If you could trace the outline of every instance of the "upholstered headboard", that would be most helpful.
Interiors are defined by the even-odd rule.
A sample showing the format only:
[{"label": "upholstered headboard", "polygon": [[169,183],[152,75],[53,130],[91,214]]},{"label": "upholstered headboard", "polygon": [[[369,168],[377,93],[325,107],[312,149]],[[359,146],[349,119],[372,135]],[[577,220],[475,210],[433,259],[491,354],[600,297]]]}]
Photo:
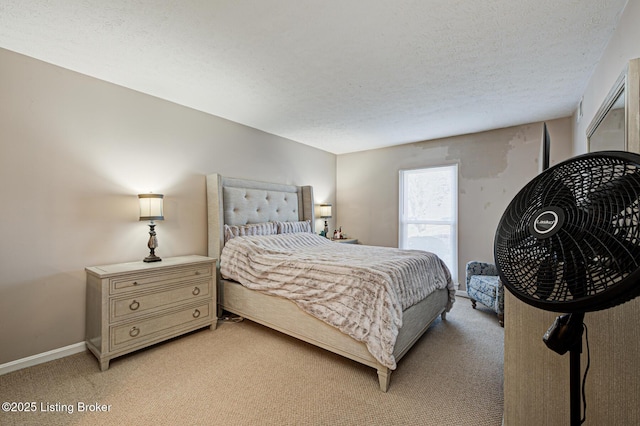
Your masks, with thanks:
[{"label": "upholstered headboard", "polygon": [[208,255],[219,260],[224,241],[224,225],[242,225],[267,222],[286,222],[306,220],[310,220],[312,232],[314,231],[314,208],[313,191],[311,186],[299,186],[278,184],[224,177],[218,174],[207,175],[208,241]]}]

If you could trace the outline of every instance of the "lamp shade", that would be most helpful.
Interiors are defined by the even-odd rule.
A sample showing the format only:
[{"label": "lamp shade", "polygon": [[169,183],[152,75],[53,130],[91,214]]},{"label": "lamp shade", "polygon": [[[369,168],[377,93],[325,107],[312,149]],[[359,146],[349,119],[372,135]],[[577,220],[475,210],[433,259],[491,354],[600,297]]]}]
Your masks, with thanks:
[{"label": "lamp shade", "polygon": [[320,217],[323,218],[331,218],[332,216],[332,205],[330,204],[321,204],[319,205],[319,209]]},{"label": "lamp shade", "polygon": [[140,206],[140,221],[145,221],[164,220],[163,213],[163,194],[156,194],[150,193],[148,194],[140,194],[138,195]]}]

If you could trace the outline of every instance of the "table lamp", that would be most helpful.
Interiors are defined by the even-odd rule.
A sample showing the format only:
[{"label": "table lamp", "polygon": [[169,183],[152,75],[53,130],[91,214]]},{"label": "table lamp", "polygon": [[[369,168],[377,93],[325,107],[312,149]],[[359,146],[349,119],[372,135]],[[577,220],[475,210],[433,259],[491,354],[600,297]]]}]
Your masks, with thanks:
[{"label": "table lamp", "polygon": [[152,262],[161,261],[162,259],[155,254],[155,250],[158,246],[158,243],[155,230],[155,225],[154,221],[159,220],[164,220],[163,211],[163,194],[156,194],[150,193],[148,194],[140,194],[138,195],[140,206],[140,221],[150,221],[149,226],[149,240],[147,245],[150,250],[150,254],[142,261],[147,262]]}]

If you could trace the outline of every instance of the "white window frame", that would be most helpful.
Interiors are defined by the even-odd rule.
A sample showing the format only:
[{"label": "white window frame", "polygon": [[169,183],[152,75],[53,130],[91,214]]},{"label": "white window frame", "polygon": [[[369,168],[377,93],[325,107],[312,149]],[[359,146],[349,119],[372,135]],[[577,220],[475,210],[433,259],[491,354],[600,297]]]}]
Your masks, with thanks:
[{"label": "white window frame", "polygon": [[[407,248],[407,229],[408,225],[416,224],[437,225],[447,225],[451,227],[451,235],[449,243],[451,244],[451,259],[452,265],[448,265],[454,282],[458,282],[458,201],[458,182],[459,178],[458,171],[459,168],[457,163],[451,164],[443,164],[412,169],[403,169],[399,171],[399,248]],[[448,221],[438,220],[429,220],[406,217],[405,212],[407,212],[407,197],[405,197],[406,188],[405,187],[406,178],[409,174],[435,168],[443,168],[450,169],[455,177],[452,190],[454,195],[453,200],[453,219]]]}]

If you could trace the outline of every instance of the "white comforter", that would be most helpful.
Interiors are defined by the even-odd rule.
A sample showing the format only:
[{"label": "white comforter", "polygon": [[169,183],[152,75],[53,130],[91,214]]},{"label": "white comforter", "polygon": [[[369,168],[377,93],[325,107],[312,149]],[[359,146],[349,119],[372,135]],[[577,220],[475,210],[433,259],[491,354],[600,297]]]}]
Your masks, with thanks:
[{"label": "white comforter", "polygon": [[442,260],[432,253],[422,251],[335,243],[312,233],[297,233],[262,236],[238,237],[227,242],[221,254],[220,269],[223,277],[235,280],[251,289],[290,299],[306,312],[337,328],[357,340],[365,343],[370,353],[383,365],[392,369],[397,368],[393,352],[398,330],[402,325],[402,311],[420,301],[437,289],[449,288],[448,312],[454,301],[455,289],[448,269]]}]

